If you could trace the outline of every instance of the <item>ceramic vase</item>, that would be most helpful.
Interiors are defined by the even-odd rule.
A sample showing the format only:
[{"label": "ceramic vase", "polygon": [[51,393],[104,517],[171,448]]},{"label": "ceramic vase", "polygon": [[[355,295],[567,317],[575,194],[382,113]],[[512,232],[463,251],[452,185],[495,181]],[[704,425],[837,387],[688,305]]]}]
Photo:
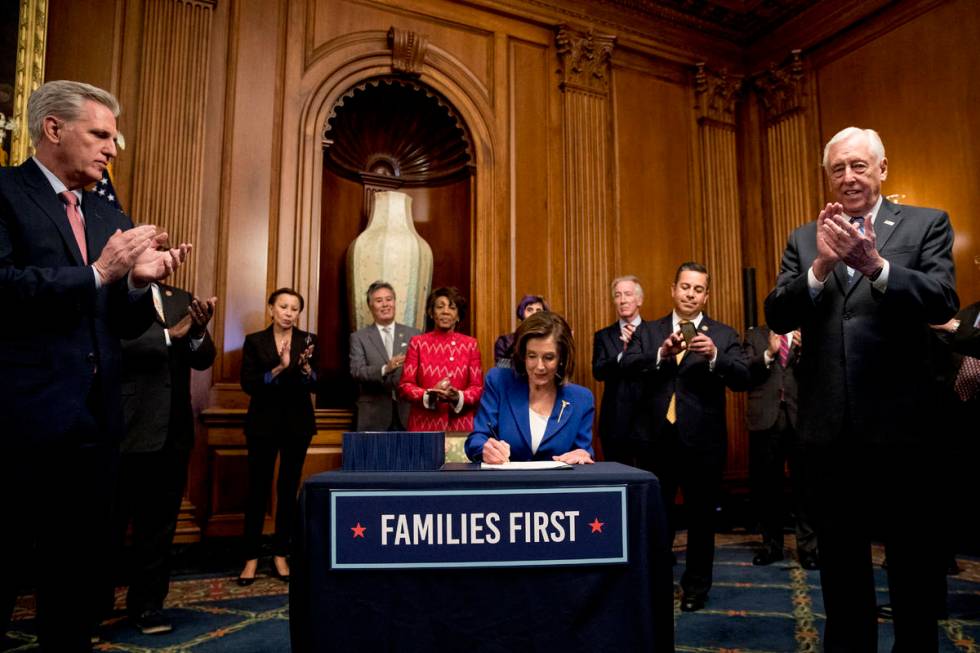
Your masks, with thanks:
[{"label": "ceramic vase", "polygon": [[348,294],[352,329],[356,330],[374,322],[366,301],[366,291],[373,281],[384,280],[391,284],[396,292],[396,322],[424,329],[426,299],[431,288],[433,261],[431,247],[416,231],[412,217],[412,198],[406,194],[398,191],[381,191],[374,194],[374,206],[366,228],[348,247],[347,257]]}]

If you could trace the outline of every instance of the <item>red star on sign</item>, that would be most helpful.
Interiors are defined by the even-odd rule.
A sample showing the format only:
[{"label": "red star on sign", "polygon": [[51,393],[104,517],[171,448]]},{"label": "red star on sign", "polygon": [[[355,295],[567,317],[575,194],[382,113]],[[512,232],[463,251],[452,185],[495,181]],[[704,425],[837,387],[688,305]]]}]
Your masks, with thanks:
[{"label": "red star on sign", "polygon": [[350,527],[353,532],[353,538],[359,538],[357,537],[364,538],[364,533],[367,527],[364,527],[358,522],[355,527]]},{"label": "red star on sign", "polygon": [[591,533],[602,533],[602,527],[605,525],[604,522],[600,522],[596,516],[594,522],[589,523],[592,529]]}]

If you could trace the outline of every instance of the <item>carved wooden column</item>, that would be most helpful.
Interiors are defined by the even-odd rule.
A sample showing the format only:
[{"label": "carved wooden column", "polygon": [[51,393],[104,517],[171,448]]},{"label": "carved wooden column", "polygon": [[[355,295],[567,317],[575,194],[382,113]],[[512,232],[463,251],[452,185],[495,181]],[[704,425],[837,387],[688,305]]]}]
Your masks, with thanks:
[{"label": "carved wooden column", "polygon": [[742,77],[706,70],[705,64],[697,64],[695,78],[695,90],[701,169],[701,185],[702,221],[694,227],[696,246],[711,276],[709,313],[716,319],[738,328],[742,326],[742,300],[741,277],[742,257],[735,121],[735,107],[741,91]]},{"label": "carved wooden column", "polygon": [[595,385],[587,366],[589,338],[598,324],[605,324],[609,303],[608,284],[611,280],[618,228],[612,209],[612,165],[609,100],[609,62],[616,37],[576,31],[563,24],[557,29],[556,42],[563,95],[564,181],[564,222],[566,249],[566,317],[581,341],[579,361],[574,380],[593,389]]},{"label": "carved wooden column", "polygon": [[[136,132],[130,139],[135,147],[135,159],[132,198],[129,210],[136,221],[162,226],[175,242],[198,242],[202,217],[202,194],[205,181],[204,166],[204,135],[211,29],[216,0],[150,0],[144,5],[142,54],[138,97],[139,117]],[[173,275],[172,284],[193,290],[198,257],[193,256]]]},{"label": "carved wooden column", "polygon": [[817,210],[816,201],[820,192],[819,153],[811,141],[806,116],[806,77],[799,50],[793,50],[788,61],[781,66],[771,65],[769,70],[757,76],[753,84],[760,97],[765,117],[765,150],[768,197],[771,211],[768,222],[772,228],[767,230],[769,255],[774,262],[773,270],[778,271],[781,258],[789,233],[798,226],[814,218]]},{"label": "carved wooden column", "polygon": [[[742,331],[743,297],[741,285],[742,249],[736,139],[735,107],[741,95],[742,77],[706,69],[705,64],[697,64],[694,77],[700,161],[702,220],[694,228],[695,246],[710,274],[710,299],[706,310],[712,317]],[[745,426],[746,402],[744,393],[733,393],[726,392],[729,447],[726,476],[744,477],[748,459],[748,436]]]}]

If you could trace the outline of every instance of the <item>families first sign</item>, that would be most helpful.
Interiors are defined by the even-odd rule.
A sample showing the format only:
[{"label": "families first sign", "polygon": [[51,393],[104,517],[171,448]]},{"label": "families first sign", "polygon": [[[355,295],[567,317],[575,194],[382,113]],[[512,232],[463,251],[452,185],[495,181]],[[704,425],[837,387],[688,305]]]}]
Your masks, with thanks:
[{"label": "families first sign", "polygon": [[334,569],[495,567],[614,564],[627,562],[626,486],[599,486],[539,489],[496,489],[431,491],[419,490],[401,491],[331,490],[331,539],[330,562]]}]

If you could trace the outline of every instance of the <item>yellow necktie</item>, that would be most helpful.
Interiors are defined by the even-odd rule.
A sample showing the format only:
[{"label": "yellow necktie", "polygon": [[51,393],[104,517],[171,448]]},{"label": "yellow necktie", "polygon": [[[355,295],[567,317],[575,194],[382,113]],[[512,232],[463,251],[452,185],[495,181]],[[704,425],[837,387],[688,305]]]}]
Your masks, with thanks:
[{"label": "yellow necktie", "polygon": [[[675,424],[677,419],[676,408],[676,392],[672,393],[666,414],[666,419],[670,424]],[[686,349],[675,355],[676,364],[679,366],[687,352]],[[689,322],[688,320],[681,320],[678,324],[685,324]]]}]

